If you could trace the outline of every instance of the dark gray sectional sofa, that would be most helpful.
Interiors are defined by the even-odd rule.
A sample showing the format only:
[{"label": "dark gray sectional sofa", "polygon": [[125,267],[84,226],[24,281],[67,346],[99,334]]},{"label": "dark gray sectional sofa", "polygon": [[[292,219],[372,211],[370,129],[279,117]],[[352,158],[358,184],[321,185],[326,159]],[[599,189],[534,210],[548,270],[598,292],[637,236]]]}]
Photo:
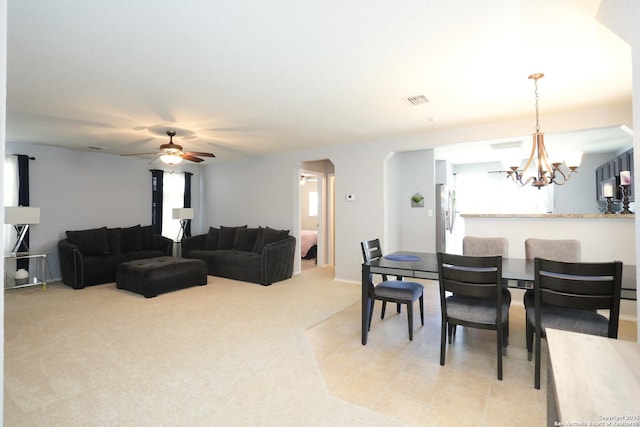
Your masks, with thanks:
[{"label": "dark gray sectional sofa", "polygon": [[121,263],[127,261],[171,255],[173,247],[173,240],[153,233],[152,226],[137,226],[122,228],[109,228],[105,227],[92,229],[66,232],[67,238],[59,241],[58,246],[60,264],[62,279],[65,284],[75,289],[80,289],[86,286],[115,282],[116,278],[116,268]]},{"label": "dark gray sectional sofa", "polygon": [[273,283],[287,279],[292,276],[295,253],[296,239],[290,235],[288,230],[278,230],[267,227],[249,228],[247,226],[235,227],[222,226],[218,228],[210,227],[208,233],[182,239],[182,254],[184,258],[200,259],[206,262],[209,275],[222,277],[259,284],[267,286]]}]

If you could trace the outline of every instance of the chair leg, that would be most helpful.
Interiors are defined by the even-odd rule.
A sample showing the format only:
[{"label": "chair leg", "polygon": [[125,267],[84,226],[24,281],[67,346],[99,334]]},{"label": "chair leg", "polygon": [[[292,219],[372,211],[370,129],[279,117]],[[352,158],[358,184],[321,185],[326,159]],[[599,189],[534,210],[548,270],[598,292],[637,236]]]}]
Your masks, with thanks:
[{"label": "chair leg", "polygon": [[530,362],[532,359],[533,344],[534,334],[534,327],[527,319],[526,322],[526,342],[528,355],[527,357]]},{"label": "chair leg", "polygon": [[540,347],[541,343],[541,338],[540,333],[536,333],[535,336],[535,388],[540,389],[540,356],[541,351]]},{"label": "chair leg", "polygon": [[413,304],[414,303],[411,302],[407,303],[407,314],[408,324],[409,336],[411,342],[413,339]]},{"label": "chair leg", "polygon": [[507,356],[507,350],[509,339],[509,321],[508,317],[504,323],[503,321],[502,330],[502,352],[503,356]]},{"label": "chair leg", "polygon": [[442,320],[441,329],[441,336],[440,361],[440,365],[443,366],[445,365],[445,353],[446,351],[445,346],[447,330],[447,323],[445,319]]},{"label": "chair leg", "polygon": [[497,370],[498,380],[502,380],[503,374],[503,365],[502,361],[503,351],[503,338],[504,330],[500,324],[497,330],[497,353],[498,365]]},{"label": "chair leg", "polygon": [[371,322],[372,320],[374,307],[375,303],[375,299],[371,297],[370,302],[369,312],[368,321],[368,331],[370,331]]},{"label": "chair leg", "polygon": [[447,327],[448,343],[451,344],[452,342],[452,334],[455,327],[455,325],[453,325],[450,323],[448,323]]},{"label": "chair leg", "polygon": [[382,304],[381,319],[384,319],[386,308],[387,301],[383,301]]},{"label": "chair leg", "polygon": [[423,299],[423,295],[421,295],[419,299],[419,303],[420,313],[421,323],[423,327],[424,325],[424,310]]},{"label": "chair leg", "polygon": [[397,313],[399,313],[400,315],[401,311],[401,303],[397,303]]}]

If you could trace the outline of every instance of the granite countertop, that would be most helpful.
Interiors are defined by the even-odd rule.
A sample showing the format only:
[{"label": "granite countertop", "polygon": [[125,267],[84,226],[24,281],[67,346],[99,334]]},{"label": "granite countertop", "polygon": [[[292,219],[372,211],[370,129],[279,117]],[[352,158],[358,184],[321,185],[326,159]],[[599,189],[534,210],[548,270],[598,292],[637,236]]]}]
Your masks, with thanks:
[{"label": "granite countertop", "polygon": [[533,218],[540,219],[578,219],[582,218],[587,219],[600,219],[623,220],[635,219],[635,214],[602,214],[600,213],[596,214],[592,213],[588,214],[572,213],[574,214],[461,214],[461,217],[467,219],[488,219],[492,218],[499,219],[510,219],[508,218],[519,219]]}]

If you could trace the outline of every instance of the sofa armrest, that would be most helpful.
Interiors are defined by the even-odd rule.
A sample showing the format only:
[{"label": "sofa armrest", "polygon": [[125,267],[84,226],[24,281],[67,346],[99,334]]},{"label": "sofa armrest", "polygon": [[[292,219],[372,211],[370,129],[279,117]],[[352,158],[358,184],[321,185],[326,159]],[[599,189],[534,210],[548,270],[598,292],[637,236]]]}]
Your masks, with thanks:
[{"label": "sofa armrest", "polygon": [[66,239],[58,241],[59,258],[62,278],[63,282],[74,289],[80,289],[84,288],[83,274],[84,270],[84,263],[82,254],[78,246],[71,243]]},{"label": "sofa armrest", "polygon": [[283,240],[263,246],[261,265],[262,270],[261,275],[263,285],[269,285],[275,282],[287,279],[291,277],[293,272],[293,267],[295,256],[296,238],[290,235]]},{"label": "sofa armrest", "polygon": [[171,239],[161,235],[154,235],[154,247],[159,250],[162,250],[167,256],[171,256],[173,253],[173,247],[174,241]]},{"label": "sofa armrest", "polygon": [[181,246],[182,252],[183,257],[192,250],[196,250],[203,249],[207,234],[202,234],[200,235],[192,236],[183,238],[181,242]]}]

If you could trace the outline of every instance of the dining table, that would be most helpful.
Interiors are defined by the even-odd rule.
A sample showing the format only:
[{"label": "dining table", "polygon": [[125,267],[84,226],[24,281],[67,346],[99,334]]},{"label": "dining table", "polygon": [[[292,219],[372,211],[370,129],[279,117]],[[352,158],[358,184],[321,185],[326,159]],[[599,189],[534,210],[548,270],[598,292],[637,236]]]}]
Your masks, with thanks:
[{"label": "dining table", "polygon": [[[370,274],[383,274],[400,277],[434,280],[438,280],[438,265],[436,253],[399,251],[362,264],[362,344],[366,345],[367,341],[370,304],[369,288]],[[527,289],[533,289],[534,271],[534,259],[502,257],[502,274],[505,285],[510,288]],[[623,270],[621,292],[621,299],[636,300],[636,265],[623,264]]]}]

